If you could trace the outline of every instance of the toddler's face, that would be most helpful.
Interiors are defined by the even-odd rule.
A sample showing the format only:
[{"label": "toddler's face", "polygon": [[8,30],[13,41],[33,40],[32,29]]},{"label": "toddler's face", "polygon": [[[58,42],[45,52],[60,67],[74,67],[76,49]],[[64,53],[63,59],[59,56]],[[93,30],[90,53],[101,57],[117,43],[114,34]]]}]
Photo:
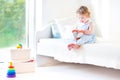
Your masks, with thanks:
[{"label": "toddler's face", "polygon": [[87,22],[89,18],[86,14],[84,15],[78,14],[78,19],[79,17],[80,22],[85,23]]}]

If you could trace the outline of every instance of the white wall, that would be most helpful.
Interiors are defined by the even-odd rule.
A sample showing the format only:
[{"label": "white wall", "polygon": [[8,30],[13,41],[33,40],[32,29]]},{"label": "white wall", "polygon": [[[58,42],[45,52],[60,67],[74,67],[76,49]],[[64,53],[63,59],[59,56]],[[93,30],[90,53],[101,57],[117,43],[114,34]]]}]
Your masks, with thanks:
[{"label": "white wall", "polygon": [[42,17],[43,25],[45,25],[51,21],[52,20],[56,18],[61,18],[74,16],[77,8],[78,8],[78,0],[42,0],[42,5],[43,3],[42,10]]},{"label": "white wall", "polygon": [[110,4],[110,14],[109,12],[110,16],[110,25],[109,30],[110,28],[110,34],[111,38],[119,38],[120,39],[119,37],[120,33],[120,8],[119,10],[120,4],[119,5],[120,1],[120,0],[109,0],[111,1]]},{"label": "white wall", "polygon": [[94,1],[96,0],[91,0],[91,5],[93,10],[93,14],[95,18],[95,21],[94,21],[96,24],[95,28],[96,27],[97,27],[100,34],[101,33],[100,37],[101,35],[104,39],[108,39],[109,35],[109,28],[108,30],[109,22],[109,5],[110,7],[109,2],[111,0],[98,0]]},{"label": "white wall", "polygon": [[36,6],[35,11],[35,21],[36,31],[39,31],[42,25],[42,7],[43,3],[42,5],[42,0],[35,0],[35,8]]}]

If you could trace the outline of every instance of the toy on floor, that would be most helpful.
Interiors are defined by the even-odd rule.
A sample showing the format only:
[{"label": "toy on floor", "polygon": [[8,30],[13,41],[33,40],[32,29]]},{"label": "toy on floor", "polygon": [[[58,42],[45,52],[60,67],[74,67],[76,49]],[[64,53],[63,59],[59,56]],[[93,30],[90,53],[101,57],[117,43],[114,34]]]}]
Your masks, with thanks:
[{"label": "toy on floor", "polygon": [[10,78],[15,78],[16,77],[16,73],[12,62],[9,62],[10,64],[8,68],[9,68],[7,73],[7,77]]},{"label": "toy on floor", "polygon": [[17,44],[16,48],[19,49],[23,48],[22,47],[22,44]]}]

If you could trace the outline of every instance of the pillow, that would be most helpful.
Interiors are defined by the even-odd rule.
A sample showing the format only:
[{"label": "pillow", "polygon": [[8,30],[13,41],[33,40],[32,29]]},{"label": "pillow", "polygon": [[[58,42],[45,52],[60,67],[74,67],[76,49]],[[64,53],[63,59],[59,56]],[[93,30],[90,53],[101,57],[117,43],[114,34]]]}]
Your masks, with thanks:
[{"label": "pillow", "polygon": [[72,34],[72,30],[75,29],[76,25],[75,27],[76,21],[74,18],[64,18],[62,19],[56,19],[54,20],[58,28],[59,32],[61,36],[61,38],[67,39],[72,37],[73,35]]},{"label": "pillow", "polygon": [[55,38],[61,38],[61,36],[58,28],[54,20],[51,24],[52,33],[52,37]]},{"label": "pillow", "polygon": [[72,30],[75,28],[71,25],[64,25],[64,31],[62,33],[62,38],[65,39],[69,39],[73,37]]}]

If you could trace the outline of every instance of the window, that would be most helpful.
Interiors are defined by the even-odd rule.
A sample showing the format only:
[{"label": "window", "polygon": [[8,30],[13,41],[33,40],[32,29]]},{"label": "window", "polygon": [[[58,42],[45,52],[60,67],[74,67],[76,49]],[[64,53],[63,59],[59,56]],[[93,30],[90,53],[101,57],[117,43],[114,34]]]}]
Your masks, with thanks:
[{"label": "window", "polygon": [[16,45],[21,42],[24,47],[28,47],[33,46],[34,39],[35,35],[34,34],[35,30],[33,29],[35,29],[34,22],[35,22],[34,17],[35,17],[34,12],[35,14],[34,9],[35,9],[34,5],[35,0],[0,0],[0,61],[10,60],[9,59],[10,55],[9,52],[10,54],[10,49],[12,48],[16,48]]},{"label": "window", "polygon": [[14,46],[19,43],[25,44],[26,42],[26,35],[25,20],[25,0],[0,0],[0,7],[1,5],[0,10],[0,48],[10,47]]}]

